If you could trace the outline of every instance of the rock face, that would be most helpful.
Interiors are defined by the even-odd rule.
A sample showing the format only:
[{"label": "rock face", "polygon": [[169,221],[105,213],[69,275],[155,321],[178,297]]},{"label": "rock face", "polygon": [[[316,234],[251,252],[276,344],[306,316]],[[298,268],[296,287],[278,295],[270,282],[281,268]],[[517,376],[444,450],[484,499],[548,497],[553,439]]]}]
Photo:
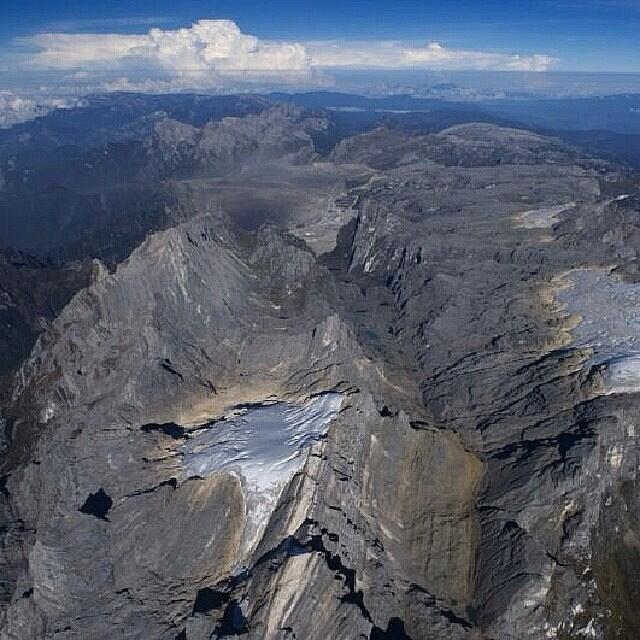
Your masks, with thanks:
[{"label": "rock face", "polygon": [[227,172],[236,169],[249,159],[254,163],[266,162],[287,156],[294,160],[307,160],[313,153],[312,133],[317,135],[328,129],[328,121],[321,117],[312,118],[300,108],[282,105],[270,108],[259,114],[242,117],[228,117],[218,121],[211,121],[200,128],[168,118],[161,119],[154,123],[152,134],[147,144],[150,167],[145,167],[145,172],[156,170],[161,176],[174,175],[191,176],[214,172]]},{"label": "rock face", "polygon": [[[640,559],[638,360],[636,315],[639,212],[634,179],[611,165],[588,158],[550,138],[486,125],[464,125],[426,136],[383,129],[342,141],[325,164],[306,168],[332,177],[342,225],[338,234],[326,218],[337,214],[335,205],[315,219],[300,205],[273,224],[256,228],[236,225],[232,214],[237,185],[216,182],[189,192],[193,212],[176,225],[152,234],[110,273],[104,272],[75,296],[47,328],[20,369],[4,413],[8,438],[2,481],[2,611],[0,639],[150,638],[192,640],[241,636],[255,640],[613,638],[637,638]],[[189,125],[160,130],[162,157],[174,167],[197,158],[217,158],[225,123],[197,132]],[[309,143],[292,140],[276,126],[259,144],[297,153]],[[225,188],[229,207],[207,211],[207,193]],[[280,188],[288,190],[301,173],[282,172]]]},{"label": "rock face", "polygon": [[35,258],[18,251],[0,247],[0,386],[5,387],[5,382],[10,385],[7,375],[22,362],[32,348],[37,336],[68,302],[77,290],[88,285],[96,265],[77,263],[66,265],[55,264]]}]

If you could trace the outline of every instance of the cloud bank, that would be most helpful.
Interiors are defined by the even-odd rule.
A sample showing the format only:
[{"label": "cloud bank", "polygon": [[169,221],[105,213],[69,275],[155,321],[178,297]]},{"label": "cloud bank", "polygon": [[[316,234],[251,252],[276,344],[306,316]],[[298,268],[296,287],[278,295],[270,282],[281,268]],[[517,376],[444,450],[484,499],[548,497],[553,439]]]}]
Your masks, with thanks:
[{"label": "cloud bank", "polygon": [[338,42],[316,42],[307,44],[307,50],[315,66],[331,68],[341,67],[354,68],[370,68],[395,70],[418,69],[441,70],[493,70],[516,71],[544,71],[550,68],[555,60],[549,56],[540,54],[525,56],[509,54],[474,51],[447,48],[437,42],[431,42],[424,46],[411,46],[401,42],[385,41],[379,42],[344,43]]},{"label": "cloud bank", "polygon": [[226,20],[201,20],[190,27],[173,30],[152,29],[142,35],[44,33],[22,40],[37,49],[30,57],[28,66],[41,70],[123,71],[138,75],[146,70],[152,74],[162,73],[169,79],[190,81],[195,85],[222,85],[225,79],[263,80],[273,78],[283,82],[299,82],[312,74],[312,65],[304,46],[299,43],[265,41],[251,35],[244,34],[234,22]]},{"label": "cloud bank", "polygon": [[283,85],[312,85],[326,81],[326,70],[334,68],[405,70],[498,70],[543,71],[552,66],[554,60],[548,55],[522,55],[452,49],[435,42],[417,46],[397,41],[374,41],[352,42],[333,41],[293,42],[263,40],[242,32],[235,22],[227,20],[201,20],[189,27],[172,30],[153,28],[143,34],[43,33],[20,40],[33,51],[23,57],[22,68],[43,72],[66,72],[76,74],[91,74],[95,77],[111,77],[103,83],[106,89],[131,88],[156,89],[223,88],[233,83],[269,83]]}]

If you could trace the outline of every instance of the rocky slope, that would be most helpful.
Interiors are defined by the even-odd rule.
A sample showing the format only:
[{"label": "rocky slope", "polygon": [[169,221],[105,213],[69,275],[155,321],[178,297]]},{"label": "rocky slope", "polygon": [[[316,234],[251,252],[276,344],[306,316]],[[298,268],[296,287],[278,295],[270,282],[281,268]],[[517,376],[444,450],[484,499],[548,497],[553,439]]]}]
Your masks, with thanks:
[{"label": "rocky slope", "polygon": [[314,155],[313,135],[319,135],[330,126],[326,117],[314,117],[299,108],[280,104],[258,114],[241,117],[228,117],[218,121],[210,121],[202,127],[197,127],[169,118],[160,118],[154,122],[151,134],[146,143],[148,162],[144,169],[145,174],[157,172],[161,177],[174,176],[192,176],[226,173],[238,168],[249,161],[258,164],[286,157],[293,162],[306,162]]},{"label": "rocky slope", "polygon": [[[11,401],[4,409],[8,442],[2,473],[2,639],[151,638],[189,640],[240,636],[257,639],[449,639],[636,638],[639,632],[640,508],[638,497],[640,352],[636,344],[640,212],[635,178],[552,140],[522,131],[466,124],[426,136],[381,129],[343,141],[325,164],[308,166],[332,186],[331,205],[313,218],[311,198],[269,226],[237,225],[232,214],[237,185],[224,184],[228,206],[209,210],[212,184],[193,188],[182,223],[151,235],[112,273],[104,272],[72,299],[42,335],[16,377]],[[192,157],[220,157],[216,146],[225,124],[206,134],[169,136]],[[290,189],[300,172],[282,172],[280,189]]]},{"label": "rocky slope", "polygon": [[103,142],[83,127],[84,119],[91,120],[93,109],[77,114],[76,132],[70,122],[60,135],[42,140],[40,129],[35,123],[23,135],[0,136],[0,237],[9,245],[39,256],[60,259],[94,257],[122,260],[144,239],[146,232],[171,226],[179,221],[172,213],[176,205],[172,190],[174,181],[235,175],[252,165],[258,169],[278,162],[286,172],[288,166],[311,163],[316,157],[315,140],[325,136],[329,125],[328,117],[298,108],[247,97],[224,107],[219,105],[220,117],[201,122],[197,114],[177,112],[183,119],[172,118],[173,110],[159,110],[129,122],[115,105],[111,123],[93,114],[97,127],[102,126]]},{"label": "rocky slope", "polygon": [[0,377],[2,388],[10,384],[9,375],[28,355],[35,342],[37,336],[62,309],[76,292],[89,284],[94,267],[86,263],[55,264],[35,258],[18,251],[0,247]]}]

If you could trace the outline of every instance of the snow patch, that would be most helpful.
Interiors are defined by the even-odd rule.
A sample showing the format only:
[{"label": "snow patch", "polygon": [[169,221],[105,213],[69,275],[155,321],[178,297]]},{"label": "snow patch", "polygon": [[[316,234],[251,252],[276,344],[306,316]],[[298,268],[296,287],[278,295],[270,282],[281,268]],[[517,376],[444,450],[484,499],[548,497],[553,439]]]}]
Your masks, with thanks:
[{"label": "snow patch", "polygon": [[251,551],[258,542],[284,488],[292,478],[303,466],[311,446],[325,435],[331,422],[336,416],[341,406],[342,396],[337,393],[327,393],[315,397],[301,405],[279,402],[246,407],[226,418],[208,425],[182,446],[183,468],[186,476],[208,476],[221,471],[236,474],[241,480],[245,493],[247,517],[241,552],[243,556]]},{"label": "snow patch", "polygon": [[604,387],[602,394],[633,393],[640,391],[640,284],[623,282],[605,268],[573,270],[566,277],[568,285],[557,292],[558,300],[569,314],[580,317],[581,321],[572,331],[573,345],[579,347],[590,347],[594,352],[588,364],[599,368]]}]

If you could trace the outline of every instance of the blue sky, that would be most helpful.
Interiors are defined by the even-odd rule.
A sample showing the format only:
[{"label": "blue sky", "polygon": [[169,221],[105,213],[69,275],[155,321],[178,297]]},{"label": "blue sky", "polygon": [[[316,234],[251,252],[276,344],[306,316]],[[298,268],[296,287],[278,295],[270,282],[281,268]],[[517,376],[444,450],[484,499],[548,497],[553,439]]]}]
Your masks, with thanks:
[{"label": "blue sky", "polygon": [[302,2],[283,0],[259,2],[190,0],[179,2],[165,0],[128,2],[117,0],[94,2],[74,0],[5,0],[0,30],[0,39],[6,48],[15,37],[48,30],[133,33],[145,31],[151,24],[165,29],[188,25],[202,18],[227,18],[235,21],[244,32],[266,39],[308,40],[323,39],[387,39],[417,41],[439,41],[449,47],[525,54],[544,53],[558,59],[555,67],[563,70],[640,71],[640,0],[540,0],[536,1],[454,0],[433,2],[429,0],[368,1],[334,0]]}]

